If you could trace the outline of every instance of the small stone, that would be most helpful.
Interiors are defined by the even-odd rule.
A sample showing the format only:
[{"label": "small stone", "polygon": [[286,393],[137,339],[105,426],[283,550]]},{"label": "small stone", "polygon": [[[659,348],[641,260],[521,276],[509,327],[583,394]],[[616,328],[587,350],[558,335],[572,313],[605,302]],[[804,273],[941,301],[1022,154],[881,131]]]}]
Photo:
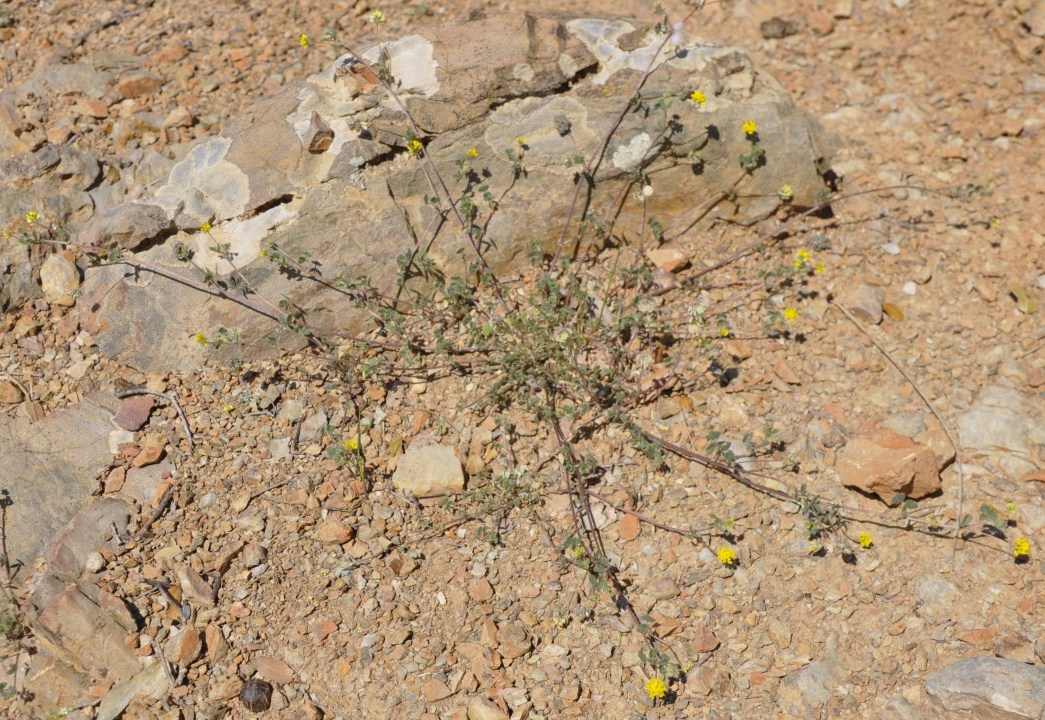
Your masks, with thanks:
[{"label": "small stone", "polygon": [[690,262],[689,257],[681,250],[677,248],[667,247],[662,247],[649,250],[646,255],[649,261],[656,267],[667,272],[672,273],[682,269]]},{"label": "small stone", "polygon": [[770,638],[779,648],[783,649],[787,648],[791,644],[792,636],[792,632],[790,626],[777,619],[774,619],[769,622],[768,633]]},{"label": "small stone", "polygon": [[76,292],[80,286],[80,273],[70,253],[63,252],[48,256],[41,266],[40,273],[41,285],[45,299],[50,303],[67,307],[75,306],[76,299]]},{"label": "small stone", "polygon": [[651,595],[658,600],[668,600],[678,596],[680,592],[679,588],[675,582],[670,578],[661,578],[652,584]]},{"label": "small stone", "polygon": [[354,531],[352,527],[334,520],[326,520],[318,524],[315,535],[317,541],[327,544],[342,544],[351,540],[354,535]]},{"label": "small stone", "polygon": [[858,319],[873,324],[881,323],[883,316],[882,305],[885,299],[884,293],[880,290],[867,285],[860,285],[844,294],[842,304]]},{"label": "small stone", "polygon": [[220,627],[212,623],[208,625],[205,631],[205,638],[207,650],[207,660],[212,665],[222,662],[227,657],[230,647]]},{"label": "small stone", "polygon": [[489,600],[493,597],[494,593],[493,587],[485,577],[481,579],[473,580],[469,585],[469,595],[474,602],[484,602]]},{"label": "small stone", "polygon": [[157,463],[164,457],[164,448],[153,445],[145,445],[140,451],[131,461],[132,467],[139,468]]},{"label": "small stone", "polygon": [[24,395],[21,389],[13,382],[9,380],[0,381],[0,403],[5,404],[15,404],[23,401]]},{"label": "small stone", "polygon": [[148,395],[130,396],[123,400],[113,421],[120,427],[130,432],[135,432],[141,429],[148,420],[156,399]]},{"label": "small stone", "polygon": [[272,687],[268,682],[255,678],[253,678],[243,685],[239,695],[240,700],[244,707],[253,712],[258,713],[268,710],[271,705],[272,693]]},{"label": "small stone", "polygon": [[509,720],[508,714],[492,701],[484,697],[474,697],[468,704],[466,714],[467,720]]},{"label": "small stone", "polygon": [[408,491],[418,498],[435,497],[462,492],[464,488],[464,472],[460,461],[452,449],[436,443],[428,444],[424,436],[418,436],[404,455],[399,459],[392,479],[393,485],[397,490]]},{"label": "small stone", "polygon": [[1017,635],[1006,635],[998,640],[995,650],[995,654],[1000,657],[1031,665],[1035,665],[1036,655],[1033,643],[1026,639]]},{"label": "small stone", "polygon": [[909,296],[915,296],[917,293],[917,284],[913,281],[906,281],[902,287],[902,291],[904,295]]},{"label": "small stone", "polygon": [[981,658],[963,659],[946,666],[929,677],[925,683],[925,692],[936,700],[944,709],[983,719],[1015,720],[1023,718],[1040,718],[1045,711],[1045,668],[1003,658]]},{"label": "small stone", "polygon": [[774,374],[782,381],[790,385],[802,385],[801,379],[796,372],[785,359],[781,356],[774,365],[773,370]]},{"label": "small stone", "polygon": [[998,631],[991,628],[979,628],[960,633],[957,637],[959,641],[975,645],[985,645],[993,641]]},{"label": "small stone", "polygon": [[180,667],[188,667],[199,655],[202,650],[202,635],[193,624],[189,623],[180,631],[172,635],[167,644],[166,657]]},{"label": "small stone", "polygon": [[101,571],[105,566],[105,558],[97,551],[92,551],[86,556],[84,563],[84,570],[88,573],[96,573]]},{"label": "small stone", "polygon": [[915,443],[912,439],[888,429],[879,429],[851,438],[838,459],[837,468],[842,484],[877,496],[884,502],[891,503],[898,492],[917,500],[940,491],[941,484],[936,456],[931,448]]},{"label": "small stone", "polygon": [[156,92],[163,84],[159,78],[146,71],[136,70],[125,74],[121,77],[116,86],[116,90],[123,99],[139,98]]},{"label": "small stone", "polygon": [[709,626],[702,623],[695,628],[692,645],[695,650],[700,653],[713,652],[721,643]]},{"label": "small stone", "polygon": [[422,687],[422,693],[429,702],[435,702],[444,699],[453,695],[453,692],[446,684],[435,677],[429,677],[424,683]]},{"label": "small stone", "polygon": [[618,524],[618,535],[620,539],[627,542],[635,539],[641,534],[641,524],[638,518],[633,515],[627,514],[623,516]]},{"label": "small stone", "polygon": [[182,106],[177,106],[167,115],[162,124],[162,128],[185,127],[191,127],[194,121],[193,115],[189,110]]},{"label": "small stone", "polygon": [[295,674],[293,670],[287,663],[280,659],[266,656],[253,658],[253,663],[259,676],[276,684],[286,684],[292,681]]}]

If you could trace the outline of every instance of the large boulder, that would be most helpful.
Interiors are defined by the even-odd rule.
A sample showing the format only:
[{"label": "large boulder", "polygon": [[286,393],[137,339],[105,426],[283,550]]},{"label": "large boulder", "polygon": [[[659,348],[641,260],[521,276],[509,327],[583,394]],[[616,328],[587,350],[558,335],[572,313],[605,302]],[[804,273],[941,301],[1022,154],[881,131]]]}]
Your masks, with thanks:
[{"label": "large boulder", "polygon": [[[400,98],[415,119],[427,154],[446,180],[455,202],[472,183],[485,260],[496,273],[511,268],[535,239],[548,248],[558,241],[574,195],[580,166],[567,161],[595,157],[608,133],[613,136],[596,172],[595,192],[582,194],[581,204],[601,218],[623,187],[644,171],[653,190],[646,211],[669,228],[692,233],[696,206],[715,193],[732,188],[743,174],[738,160],[753,144],[740,127],[748,120],[756,121],[765,162],[737,185],[736,199],[716,205],[704,221],[719,217],[750,224],[776,210],[780,186],[791,185],[796,206],[812,206],[822,191],[829,150],[816,123],[795,109],[787,93],[741,50],[689,41],[654,53],[665,37],[625,21],[528,15],[481,20],[404,37],[362,53],[370,63],[388,67]],[[441,193],[422,162],[407,149],[412,128],[400,106],[350,53],[299,86],[259,102],[218,136],[201,140],[173,170],[152,198],[141,198],[135,211],[168,221],[153,239],[137,236],[125,254],[163,272],[135,272],[119,264],[89,271],[80,304],[86,325],[103,351],[142,370],[185,369],[208,359],[248,358],[299,344],[302,337],[274,326],[272,320],[239,304],[206,296],[170,275],[226,282],[237,272],[273,304],[286,297],[318,327],[357,331],[366,317],[345,294],[308,278],[312,273],[325,278],[366,276],[378,291],[394,292],[401,257],[421,245],[436,272],[410,280],[411,289],[429,293],[431,277],[465,276],[474,251],[451,212],[443,219],[429,201]],[[228,343],[215,354],[192,340],[197,333],[213,334],[220,327],[235,329],[244,344]],[[644,88],[645,109],[620,113],[654,55],[657,67]],[[642,210],[627,202],[614,233],[634,238],[643,219]],[[273,243],[291,258],[308,257],[306,266],[290,273],[271,262]],[[119,239],[127,234],[102,218],[92,225],[90,239]],[[498,202],[495,211],[477,187],[481,182]],[[688,100],[695,89],[707,95],[703,106]],[[512,154],[521,154],[523,173],[516,177]],[[276,343],[253,342],[275,334]],[[193,264],[178,260],[188,249]]]}]

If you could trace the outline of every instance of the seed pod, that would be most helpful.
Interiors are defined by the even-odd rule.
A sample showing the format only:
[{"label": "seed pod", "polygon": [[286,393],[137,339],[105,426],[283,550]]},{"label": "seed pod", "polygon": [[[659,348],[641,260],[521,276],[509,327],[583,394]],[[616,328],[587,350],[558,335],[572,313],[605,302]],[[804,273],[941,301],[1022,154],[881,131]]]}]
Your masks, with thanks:
[{"label": "seed pod", "polygon": [[243,705],[249,710],[256,713],[262,712],[270,708],[272,692],[272,686],[268,682],[255,678],[246,682],[241,690],[239,697]]}]

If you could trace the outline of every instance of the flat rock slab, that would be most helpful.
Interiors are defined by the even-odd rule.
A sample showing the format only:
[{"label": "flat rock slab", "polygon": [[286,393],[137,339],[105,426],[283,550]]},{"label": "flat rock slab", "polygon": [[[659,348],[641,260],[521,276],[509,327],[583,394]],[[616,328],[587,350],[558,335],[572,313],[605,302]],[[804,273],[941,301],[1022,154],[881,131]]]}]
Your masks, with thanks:
[{"label": "flat rock slab", "polygon": [[53,414],[34,424],[25,418],[0,419],[0,457],[4,458],[4,485],[10,492],[11,505],[7,510],[6,533],[11,562],[23,569],[31,567],[37,559],[47,554],[56,539],[91,496],[97,485],[97,477],[112,461],[107,439],[112,427],[111,418],[118,408],[118,401],[110,394],[98,392],[90,395],[78,404]]},{"label": "flat rock slab", "polygon": [[1039,720],[1045,713],[1045,668],[1003,658],[990,657],[965,659],[949,665],[930,676],[925,683],[925,692],[936,699],[946,710],[966,712],[969,716],[986,720]]}]

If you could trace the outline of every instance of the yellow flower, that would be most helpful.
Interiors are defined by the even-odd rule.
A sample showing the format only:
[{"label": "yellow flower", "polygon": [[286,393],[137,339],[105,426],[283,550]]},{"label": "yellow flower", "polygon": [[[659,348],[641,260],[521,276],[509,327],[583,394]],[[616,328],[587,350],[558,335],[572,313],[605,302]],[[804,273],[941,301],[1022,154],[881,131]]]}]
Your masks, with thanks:
[{"label": "yellow flower", "polygon": [[798,312],[796,308],[792,307],[786,307],[783,312],[783,315],[786,321],[790,322],[794,322],[798,316]]},{"label": "yellow flower", "polygon": [[306,48],[310,46],[310,40],[307,34],[303,33],[299,37],[298,41],[299,45]]},{"label": "yellow flower", "polygon": [[728,328],[722,327],[718,330],[720,337],[726,338],[725,337],[730,337],[730,331]]},{"label": "yellow flower", "polygon": [[745,134],[750,137],[756,135],[758,131],[758,128],[756,122],[752,120],[748,120],[742,124],[742,129]]},{"label": "yellow flower", "polygon": [[268,256],[267,255],[267,249],[261,249],[259,252],[259,257],[263,258]]},{"label": "yellow flower", "polygon": [[825,270],[825,264],[822,262],[818,262],[813,272],[817,275],[823,274]]},{"label": "yellow flower", "polygon": [[231,404],[227,404],[223,407],[223,411],[227,413],[231,413],[235,410],[235,406]]},{"label": "yellow flower", "polygon": [[779,199],[783,202],[790,202],[793,198],[794,195],[793,188],[790,184],[783,184],[778,191],[778,195]]},{"label": "yellow flower", "polygon": [[1014,558],[1017,559],[1029,557],[1030,551],[1030,545],[1027,539],[1020,537],[1015,541],[1014,550]]},{"label": "yellow flower", "polygon": [[386,18],[383,12],[379,10],[375,10],[371,12],[369,17],[369,21],[374,24],[380,24],[384,22]]},{"label": "yellow flower", "polygon": [[728,547],[723,547],[717,551],[717,558],[725,567],[732,567],[737,564],[738,559],[734,550]]},{"label": "yellow flower", "polygon": [[36,224],[40,218],[39,214],[35,211],[31,211],[25,214],[25,219],[28,225],[32,225]]},{"label": "yellow flower", "polygon": [[200,227],[200,232],[204,233],[208,233],[211,231],[212,227],[211,223],[205,221]]},{"label": "yellow flower", "polygon": [[522,146],[526,144],[526,139],[524,136],[520,136],[516,138],[516,141],[518,145]]},{"label": "yellow flower", "polygon": [[803,265],[809,262],[811,258],[810,253],[804,249],[800,249],[797,253],[797,258]]},{"label": "yellow flower", "polygon": [[870,548],[873,544],[873,538],[869,533],[863,532],[858,535],[858,541],[861,547],[865,549]]},{"label": "yellow flower", "polygon": [[466,153],[467,157],[474,158],[478,157],[479,153],[477,149],[473,147],[469,149]]},{"label": "yellow flower", "polygon": [[345,451],[350,452],[357,452],[360,446],[358,442],[355,438],[351,438],[344,441],[342,445]]},{"label": "yellow flower", "polygon": [[705,105],[707,102],[707,98],[704,92],[698,90],[694,90],[689,97],[691,102],[696,105]]},{"label": "yellow flower", "polygon": [[665,682],[659,678],[654,677],[648,680],[645,684],[645,689],[650,699],[657,699],[665,697],[667,690],[667,686]]},{"label": "yellow flower", "polygon": [[419,155],[423,147],[423,146],[420,140],[414,138],[407,143],[407,149],[410,154],[415,155]]},{"label": "yellow flower", "polygon": [[3,238],[6,240],[11,238],[12,236],[13,235],[9,232],[5,231],[3,234]]},{"label": "yellow flower", "polygon": [[207,339],[205,334],[201,332],[195,335],[195,342],[201,345],[207,345]]}]

